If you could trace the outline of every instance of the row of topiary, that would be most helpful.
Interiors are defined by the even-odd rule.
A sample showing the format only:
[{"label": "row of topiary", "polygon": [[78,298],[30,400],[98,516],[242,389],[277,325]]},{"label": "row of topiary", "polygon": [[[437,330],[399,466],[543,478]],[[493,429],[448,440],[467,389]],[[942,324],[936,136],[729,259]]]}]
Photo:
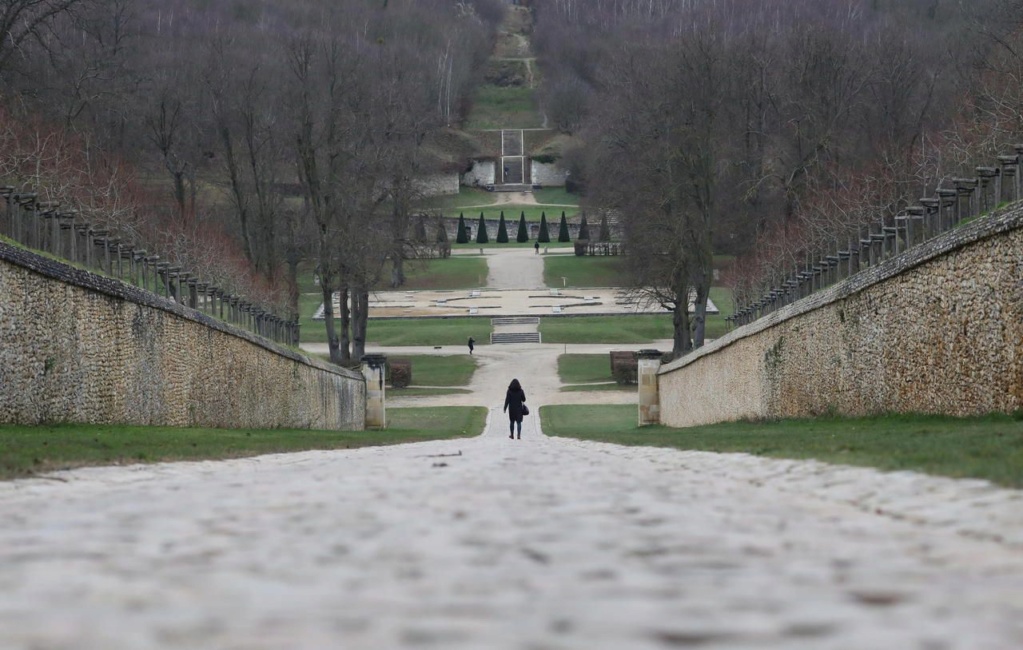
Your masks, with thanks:
[{"label": "row of topiary", "polygon": [[[484,216],[481,212],[474,242],[482,244],[490,243],[489,237]],[[460,214],[459,219],[456,239],[456,243],[464,244],[469,242],[468,230],[465,221],[464,214]],[[509,243],[509,238],[503,210],[500,214],[496,243]],[[524,211],[520,216],[516,241],[522,243],[529,241],[529,236]],[[562,211],[557,242],[570,242],[571,240],[565,213]],[[537,238],[538,243],[547,243],[551,241],[545,213],[542,213],[539,231]],[[584,213],[581,218],[577,240],[589,240],[588,222]],[[610,237],[609,228],[605,217],[601,223],[601,241],[608,241]]]}]

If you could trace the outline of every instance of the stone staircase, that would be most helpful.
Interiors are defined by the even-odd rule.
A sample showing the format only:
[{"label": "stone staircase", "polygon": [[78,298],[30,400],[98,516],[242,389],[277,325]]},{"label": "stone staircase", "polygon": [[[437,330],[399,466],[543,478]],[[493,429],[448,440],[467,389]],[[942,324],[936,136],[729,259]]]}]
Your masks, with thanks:
[{"label": "stone staircase", "polygon": [[500,317],[491,319],[494,331],[491,335],[491,344],[541,343],[541,336],[538,330],[539,319],[535,317]]},{"label": "stone staircase", "polygon": [[541,343],[540,332],[495,332],[491,334],[491,344],[505,344],[528,343]]}]

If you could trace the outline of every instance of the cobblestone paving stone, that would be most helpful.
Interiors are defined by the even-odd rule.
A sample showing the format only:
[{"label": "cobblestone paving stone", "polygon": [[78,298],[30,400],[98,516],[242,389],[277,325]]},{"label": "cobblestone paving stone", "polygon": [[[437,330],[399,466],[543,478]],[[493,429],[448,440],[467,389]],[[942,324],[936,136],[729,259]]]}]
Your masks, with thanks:
[{"label": "cobblestone paving stone", "polygon": [[972,482],[734,455],[623,447],[544,437],[530,416],[521,440],[508,440],[502,414],[495,409],[486,435],[473,439],[335,452],[312,452],[223,462],[84,469],[0,487],[0,649],[513,648],[527,650],[583,648],[1012,649],[1023,647],[1023,550],[1021,493]]}]

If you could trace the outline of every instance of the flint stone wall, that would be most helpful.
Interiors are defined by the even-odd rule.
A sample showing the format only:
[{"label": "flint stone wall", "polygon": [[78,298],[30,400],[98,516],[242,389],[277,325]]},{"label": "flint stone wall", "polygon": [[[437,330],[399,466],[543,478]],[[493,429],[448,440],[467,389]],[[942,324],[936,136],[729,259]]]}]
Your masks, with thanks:
[{"label": "flint stone wall", "polygon": [[832,413],[855,416],[887,412],[912,412],[967,416],[1023,408],[1023,207],[1018,205],[988,217],[980,218],[734,331],[699,350],[663,367],[658,374],[662,424],[683,427],[748,418],[804,417]]},{"label": "flint stone wall", "polygon": [[103,277],[0,242],[0,423],[31,424],[49,422],[101,423],[238,428],[311,428],[329,430],[363,430],[366,388],[361,374],[308,359],[302,355],[196,311],[114,279]]}]

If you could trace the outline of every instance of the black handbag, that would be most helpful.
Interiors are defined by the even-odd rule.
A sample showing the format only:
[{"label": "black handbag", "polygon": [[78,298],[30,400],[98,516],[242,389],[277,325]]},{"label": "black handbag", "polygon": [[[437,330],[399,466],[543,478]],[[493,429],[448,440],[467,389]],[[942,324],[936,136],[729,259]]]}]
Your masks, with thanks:
[{"label": "black handbag", "polygon": [[526,416],[530,414],[530,412],[528,408],[524,403],[522,406],[522,416]]}]

